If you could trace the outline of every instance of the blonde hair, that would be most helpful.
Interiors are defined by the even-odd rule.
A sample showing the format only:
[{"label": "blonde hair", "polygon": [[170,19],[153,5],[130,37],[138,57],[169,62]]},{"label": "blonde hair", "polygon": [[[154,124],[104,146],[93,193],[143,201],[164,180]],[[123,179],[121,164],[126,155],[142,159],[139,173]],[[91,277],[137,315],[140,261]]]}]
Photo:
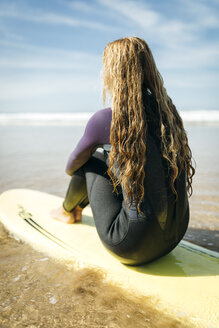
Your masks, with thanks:
[{"label": "blonde hair", "polygon": [[[140,213],[140,205],[144,196],[144,182],[146,175],[145,173],[148,120],[154,119],[158,127],[157,135],[161,141],[161,152],[163,157],[169,162],[171,181],[171,189],[177,198],[177,193],[174,184],[176,179],[183,169],[186,169],[187,179],[187,186],[188,194],[192,195],[192,178],[195,172],[191,162],[192,158],[192,154],[188,142],[187,135],[184,129],[183,122],[172,101],[167,94],[162,78],[156,66],[153,56],[149,47],[145,41],[136,37],[126,37],[107,44],[103,54],[103,100],[105,104],[106,95],[110,94],[112,101],[112,119],[110,135],[110,142],[112,146],[109,156],[109,167],[107,172],[112,180],[115,192],[119,183],[126,192],[126,206],[128,198],[130,199],[130,207],[134,200],[137,205],[138,212]],[[147,105],[142,101],[149,95],[156,101],[156,113]]]}]

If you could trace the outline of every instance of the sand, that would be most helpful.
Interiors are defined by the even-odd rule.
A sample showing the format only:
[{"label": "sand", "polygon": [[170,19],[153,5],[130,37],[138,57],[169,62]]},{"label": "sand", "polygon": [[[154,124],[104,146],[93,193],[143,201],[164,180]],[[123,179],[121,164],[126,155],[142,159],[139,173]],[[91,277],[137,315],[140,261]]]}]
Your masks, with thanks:
[{"label": "sand", "polygon": [[36,251],[29,246],[20,241],[11,238],[1,224],[0,229],[1,250],[0,259],[0,328],[11,328],[15,327],[20,328],[26,327],[33,328],[43,327],[78,328],[124,328],[141,328],[146,327],[155,328],[193,328],[192,324],[179,317],[175,318],[162,312],[159,307],[159,300],[149,297],[140,297],[136,295],[131,295],[124,289],[106,280],[104,274],[100,270],[88,268],[75,269],[67,263],[61,263],[53,259],[42,253]]}]

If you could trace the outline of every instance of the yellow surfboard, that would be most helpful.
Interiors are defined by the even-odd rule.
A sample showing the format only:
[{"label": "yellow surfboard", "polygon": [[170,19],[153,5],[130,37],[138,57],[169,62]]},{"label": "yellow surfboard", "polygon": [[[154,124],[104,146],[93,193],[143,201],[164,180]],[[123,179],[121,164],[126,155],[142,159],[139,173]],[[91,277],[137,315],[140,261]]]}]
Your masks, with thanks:
[{"label": "yellow surfboard", "polygon": [[149,264],[133,267],[122,264],[107,251],[98,237],[94,224],[90,207],[86,207],[83,212],[82,222],[70,225],[51,219],[50,211],[59,207],[63,203],[63,198],[35,190],[23,189],[12,189],[1,193],[0,198],[0,220],[9,231],[35,248],[59,259],[71,261],[88,266],[101,267],[107,274],[111,278],[138,294],[149,296],[154,296],[160,300],[160,305],[165,310],[169,310],[177,316],[189,317],[196,327],[219,328],[219,253],[208,250],[185,241],[181,241],[179,245],[169,254]]}]

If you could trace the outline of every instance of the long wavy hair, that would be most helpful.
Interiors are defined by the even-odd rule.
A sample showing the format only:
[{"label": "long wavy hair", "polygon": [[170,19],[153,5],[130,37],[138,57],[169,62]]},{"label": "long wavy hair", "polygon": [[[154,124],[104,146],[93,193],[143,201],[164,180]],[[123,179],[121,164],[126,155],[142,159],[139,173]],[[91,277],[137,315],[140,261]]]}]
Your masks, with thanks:
[{"label": "long wavy hair", "polygon": [[[192,154],[189,146],[186,132],[184,128],[182,120],[176,108],[167,94],[162,78],[156,66],[153,56],[149,47],[145,41],[136,37],[126,37],[107,44],[104,50],[103,57],[103,100],[105,104],[107,94],[112,99],[112,120],[110,134],[110,142],[112,146],[109,156],[109,162],[108,173],[113,183],[114,189],[117,193],[117,186],[120,184],[126,193],[125,204],[130,199],[130,207],[136,201],[138,213],[141,213],[140,206],[145,193],[144,186],[144,182],[147,172],[145,172],[147,139],[148,121],[154,120],[157,126],[156,133],[160,141],[160,150],[163,157],[169,162],[169,171],[171,188],[177,199],[177,194],[174,183],[183,169],[186,171],[187,179],[187,190],[190,197],[192,193],[192,178],[195,172],[192,162]],[[154,112],[152,107],[144,101],[149,96],[154,99],[156,104]]]}]

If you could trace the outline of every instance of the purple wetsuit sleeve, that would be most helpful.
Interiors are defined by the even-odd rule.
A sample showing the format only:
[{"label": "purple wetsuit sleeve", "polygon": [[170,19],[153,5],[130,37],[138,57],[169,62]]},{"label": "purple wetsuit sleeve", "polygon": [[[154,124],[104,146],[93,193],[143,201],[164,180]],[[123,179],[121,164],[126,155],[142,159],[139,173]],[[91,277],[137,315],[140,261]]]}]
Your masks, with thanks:
[{"label": "purple wetsuit sleeve", "polygon": [[87,162],[91,156],[94,151],[100,146],[106,143],[110,143],[110,128],[112,116],[111,108],[107,108],[99,111],[92,115],[87,124],[83,135],[73,152],[70,154],[65,171],[68,175],[72,176],[74,172]]}]

